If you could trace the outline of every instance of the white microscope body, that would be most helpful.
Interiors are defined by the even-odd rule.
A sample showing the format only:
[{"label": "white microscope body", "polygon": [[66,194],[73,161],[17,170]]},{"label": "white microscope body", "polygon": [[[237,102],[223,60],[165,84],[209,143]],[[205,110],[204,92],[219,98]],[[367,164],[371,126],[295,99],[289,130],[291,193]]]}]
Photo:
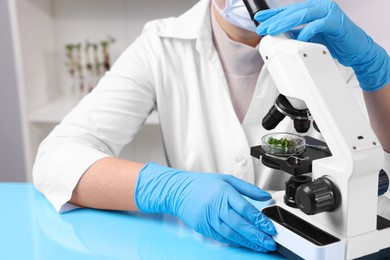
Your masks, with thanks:
[{"label": "white microscope body", "polygon": [[375,253],[390,248],[390,228],[377,230],[378,172],[382,169],[384,157],[382,147],[361,110],[352,95],[340,73],[335,62],[327,48],[323,45],[288,39],[282,35],[277,37],[267,36],[261,40],[260,52],[271,75],[280,93],[289,98],[301,100],[305,103],[319,128],[333,156],[331,156],[313,161],[311,175],[314,180],[325,176],[336,185],[341,195],[341,202],[339,207],[331,212],[324,212],[313,215],[308,215],[297,209],[287,206],[283,202],[283,192],[278,192],[273,195],[277,205],[315,226],[338,238],[340,241],[324,246],[315,245],[284,226],[273,221],[278,231],[275,241],[305,259],[353,259]]}]

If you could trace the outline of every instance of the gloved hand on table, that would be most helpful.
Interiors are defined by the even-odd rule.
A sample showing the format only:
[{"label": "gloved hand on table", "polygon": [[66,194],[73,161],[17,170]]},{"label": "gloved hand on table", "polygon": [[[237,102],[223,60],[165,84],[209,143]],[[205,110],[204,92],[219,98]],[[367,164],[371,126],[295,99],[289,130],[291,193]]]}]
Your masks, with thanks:
[{"label": "gloved hand on table", "polygon": [[[308,0],[303,2],[258,12],[254,17],[260,24],[257,28],[256,32],[260,35],[270,35],[274,36],[287,31],[292,31],[297,40],[314,42],[322,44],[326,46],[334,57],[342,64],[353,68],[362,88],[367,91],[375,91],[385,86],[390,80],[390,58],[386,51],[372,40],[365,32],[350,20],[335,2],[328,0]],[[293,30],[296,26],[307,25],[302,29]]]},{"label": "gloved hand on table", "polygon": [[223,243],[238,246],[244,246],[260,252],[272,251],[276,249],[276,245],[272,237],[276,232],[275,228],[270,220],[259,211],[242,196],[244,195],[252,199],[265,201],[272,198],[269,194],[252,185],[230,175],[223,174],[199,173],[180,171],[153,163],[148,163],[140,170],[135,190],[135,199],[137,207],[141,212],[166,213],[179,217],[187,224],[200,233]]}]

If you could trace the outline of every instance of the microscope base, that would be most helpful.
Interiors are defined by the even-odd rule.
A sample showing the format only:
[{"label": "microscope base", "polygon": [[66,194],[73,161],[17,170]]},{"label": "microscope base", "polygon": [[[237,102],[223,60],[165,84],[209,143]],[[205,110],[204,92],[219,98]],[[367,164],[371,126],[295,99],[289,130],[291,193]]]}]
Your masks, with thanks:
[{"label": "microscope base", "polygon": [[272,220],[278,233],[274,238],[279,245],[278,251],[287,258],[292,259],[343,259],[345,255],[345,242],[334,236],[318,228],[306,221],[293,214],[279,206],[274,205],[263,209],[263,213]]},{"label": "microscope base", "polygon": [[328,232],[312,224],[309,216],[303,213],[298,209],[288,207],[279,201],[283,201],[283,192],[273,193],[274,199],[278,202],[274,205],[264,207],[262,211],[274,224],[278,234],[274,238],[278,245],[278,252],[290,259],[390,259],[390,225],[390,221],[378,216],[378,230],[361,236],[350,238],[345,238]]}]

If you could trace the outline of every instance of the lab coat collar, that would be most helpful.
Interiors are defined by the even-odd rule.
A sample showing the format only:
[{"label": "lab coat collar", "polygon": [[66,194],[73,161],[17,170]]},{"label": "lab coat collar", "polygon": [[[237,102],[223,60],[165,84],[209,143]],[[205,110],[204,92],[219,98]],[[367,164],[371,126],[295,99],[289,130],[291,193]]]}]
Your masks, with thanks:
[{"label": "lab coat collar", "polygon": [[186,12],[180,16],[169,26],[163,27],[159,32],[160,37],[175,38],[179,39],[196,40],[196,48],[199,52],[210,60],[213,57],[214,51],[212,36],[211,18],[210,13],[211,12],[210,7],[211,3],[210,0],[201,0]]},{"label": "lab coat collar", "polygon": [[201,0],[186,12],[180,16],[175,19],[174,23],[169,26],[166,26],[160,29],[159,34],[162,37],[184,39],[196,39],[200,36],[205,33],[211,33],[211,25],[209,11],[210,13],[210,0]]}]

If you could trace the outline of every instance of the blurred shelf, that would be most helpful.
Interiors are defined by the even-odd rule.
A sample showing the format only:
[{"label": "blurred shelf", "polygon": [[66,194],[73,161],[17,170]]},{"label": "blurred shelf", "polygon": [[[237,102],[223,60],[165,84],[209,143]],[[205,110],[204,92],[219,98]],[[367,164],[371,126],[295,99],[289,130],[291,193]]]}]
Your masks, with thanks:
[{"label": "blurred shelf", "polygon": [[28,118],[30,122],[35,123],[51,123],[56,124],[60,122],[66,114],[70,112],[71,110],[76,104],[74,101],[69,98],[59,98],[54,100],[46,105],[41,107],[40,108],[35,110],[30,113]]},{"label": "blurred shelf", "polygon": [[[33,111],[29,114],[28,118],[31,123],[44,124],[44,123],[49,124],[57,124],[64,118],[66,114],[68,114],[77,103],[70,98],[66,98],[62,97],[54,100],[46,105],[40,108]],[[158,125],[159,121],[158,116],[156,111],[153,111],[151,115],[148,118],[145,123],[147,125]]]}]

